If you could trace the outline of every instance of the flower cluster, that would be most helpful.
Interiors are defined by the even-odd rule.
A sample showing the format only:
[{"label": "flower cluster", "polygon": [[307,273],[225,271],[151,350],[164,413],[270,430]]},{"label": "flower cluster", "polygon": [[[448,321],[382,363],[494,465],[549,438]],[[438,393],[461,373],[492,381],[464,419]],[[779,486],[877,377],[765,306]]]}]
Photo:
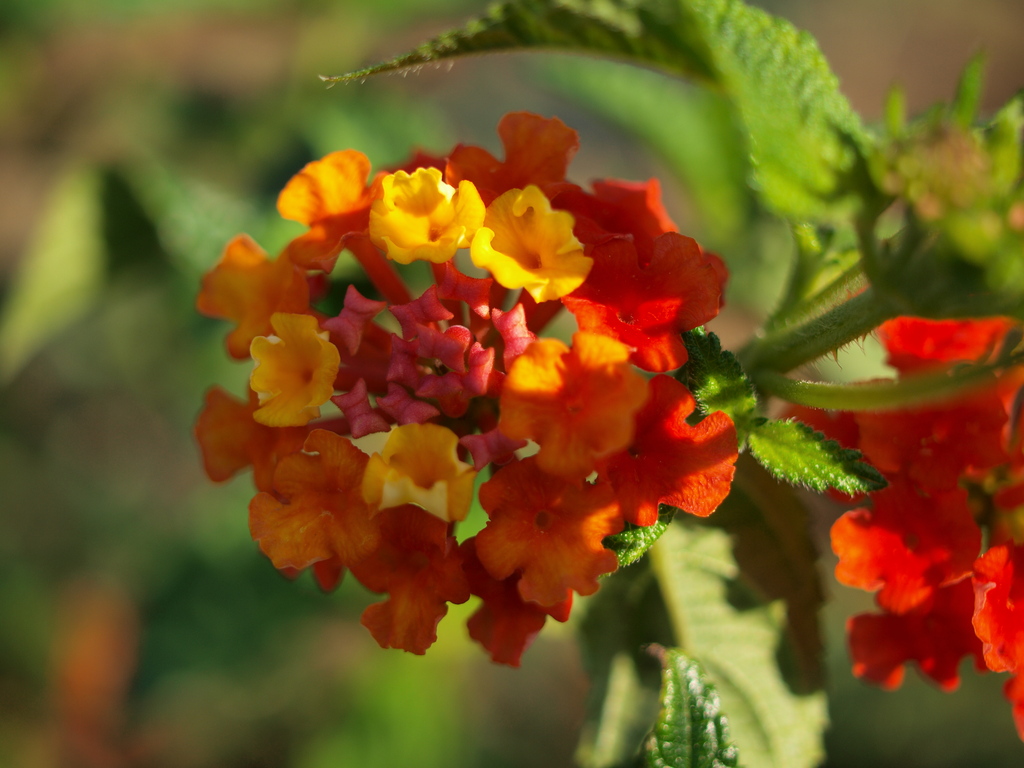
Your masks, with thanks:
[{"label": "flower cluster", "polygon": [[[1015,675],[1005,686],[1019,732],[1024,737],[1024,602],[1024,541],[1024,467],[1019,420],[1022,371],[1012,368],[978,387],[940,404],[895,411],[827,414],[806,410],[800,415],[847,446],[859,448],[868,460],[885,474],[890,486],[872,495],[871,506],[849,510],[831,527],[832,546],[839,559],[835,574],[841,583],[874,591],[881,613],[853,616],[847,625],[854,673],[890,689],[901,684],[905,664],[912,661],[945,691],[958,686],[961,659],[971,657],[979,670],[1007,671]],[[891,365],[904,377],[953,371],[961,363],[986,363],[1020,340],[1017,326],[1005,319],[933,321],[898,317],[878,329]]]},{"label": "flower cluster", "polygon": [[[722,412],[694,420],[695,398],[671,373],[687,362],[680,334],[708,322],[720,309],[725,271],[721,261],[678,232],[661,205],[659,184],[600,181],[585,189],[565,179],[578,135],[558,120],[514,112],[500,121],[503,161],[479,147],[459,145],[445,158],[418,154],[403,166],[372,176],[369,161],[358,151],[337,152],[309,164],[287,183],[277,202],[280,215],[309,227],[273,260],[244,234],[229,243],[220,262],[204,277],[198,310],[235,323],[226,340],[229,355],[254,361],[248,397],[240,400],[215,387],[195,427],[209,477],[220,481],[251,465],[258,493],[249,506],[251,534],[275,567],[290,575],[310,568],[323,589],[332,589],[346,572],[387,599],[366,609],[362,621],[381,645],[424,653],[449,605],[477,596],[482,602],[467,625],[495,661],[514,665],[549,616],[565,622],[574,596],[596,592],[599,576],[616,570],[617,556],[602,543],[626,525],[651,526],[662,503],[705,517],[728,495],[737,453],[736,429]],[[372,291],[347,285],[339,312],[326,314],[321,299],[343,250],[360,262]],[[565,307],[579,326],[569,342],[539,335]],[[477,498],[489,520],[478,535],[460,538],[458,527]],[[396,267],[418,262],[434,277],[425,289],[414,290]]]}]

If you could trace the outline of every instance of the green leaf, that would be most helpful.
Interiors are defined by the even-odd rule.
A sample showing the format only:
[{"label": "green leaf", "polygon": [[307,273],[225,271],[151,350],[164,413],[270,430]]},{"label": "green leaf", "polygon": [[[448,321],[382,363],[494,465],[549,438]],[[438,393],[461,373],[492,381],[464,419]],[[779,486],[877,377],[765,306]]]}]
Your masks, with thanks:
[{"label": "green leaf", "polygon": [[616,552],[619,568],[623,568],[637,562],[654,544],[667,528],[671,521],[679,510],[666,505],[660,505],[658,519],[652,526],[639,526],[628,523],[623,531],[612,536],[607,537],[602,541],[605,547]]},{"label": "green leaf", "polygon": [[252,202],[239,199],[196,179],[181,175],[174,168],[157,164],[146,164],[134,169],[128,180],[142,207],[154,223],[159,242],[173,264],[185,275],[202,275],[215,264],[228,241],[239,232],[247,232],[273,254],[276,244],[267,242],[266,227],[291,224],[276,217],[263,215]]},{"label": "green leaf", "polygon": [[579,627],[582,660],[590,681],[586,719],[581,734],[575,761],[583,768],[619,768],[634,759],[659,710],[660,668],[653,656],[641,650],[650,644],[672,645],[672,634],[661,595],[646,558],[633,567],[616,573],[603,581],[601,589],[584,603],[585,612]]},{"label": "green leaf", "polygon": [[663,665],[661,695],[661,710],[657,721],[643,748],[643,764],[649,768],[724,768],[737,766],[738,751],[730,742],[728,725],[722,714],[719,698],[713,684],[707,681],[698,663],[679,650],[652,647],[651,651],[661,659]]},{"label": "green leaf", "polygon": [[1022,155],[1021,143],[1024,124],[1024,93],[1019,93],[1004,105],[993,118],[986,131],[985,142],[991,160],[992,170],[992,181],[996,191],[1005,194],[1010,192],[1021,175]]},{"label": "green leaf", "polygon": [[950,119],[962,129],[970,129],[977,117],[983,87],[985,64],[985,55],[979,54],[974,57],[965,68],[961,76],[954,99],[949,108]]},{"label": "green leaf", "polygon": [[803,423],[795,420],[771,420],[755,425],[748,438],[749,448],[754,457],[775,477],[795,485],[821,492],[833,488],[850,495],[880,490],[886,486],[886,480],[875,468],[863,461],[860,451],[845,448]]},{"label": "green leaf", "polygon": [[760,420],[757,414],[757,398],[753,387],[736,358],[731,352],[723,350],[717,336],[699,328],[682,335],[690,357],[683,371],[686,383],[697,401],[702,414],[718,411],[724,411],[735,423],[740,445],[745,443],[747,432]]},{"label": "green leaf", "polygon": [[824,680],[823,651],[819,614],[825,597],[817,567],[818,551],[811,537],[810,516],[803,499],[792,486],[777,481],[746,452],[737,459],[737,471],[731,493],[715,514],[705,520],[707,524],[724,530],[732,537],[734,557],[745,582],[753,586],[765,603],[781,599],[785,605],[785,643],[781,645],[777,657],[783,676],[794,691],[807,694],[821,688]]},{"label": "green leaf", "polygon": [[9,381],[41,347],[87,311],[94,304],[103,285],[104,257],[100,174],[93,168],[80,168],[69,171],[58,181],[16,273],[0,319],[0,381]]},{"label": "green leaf", "polygon": [[693,79],[721,90],[734,103],[747,132],[754,186],[774,211],[798,219],[835,219],[856,204],[847,189],[850,174],[858,171],[859,147],[867,141],[862,125],[838,89],[838,83],[812,37],[780,19],[736,0],[521,0],[496,5],[486,14],[395,59],[336,78],[324,78],[331,82],[361,79],[372,74],[423,65],[466,54],[529,48],[545,48],[610,56]]},{"label": "green leaf", "polygon": [[688,231],[710,250],[730,251],[730,272],[738,273],[736,258],[744,258],[743,271],[755,271],[757,250],[754,199],[745,182],[750,172],[744,138],[731,104],[722,94],[664,77],[660,73],[637,67],[624,67],[615,62],[590,59],[546,61],[542,71],[545,79],[642,140],[664,160],[675,176],[683,182],[696,211],[696,223],[703,231]]},{"label": "green leaf", "polygon": [[798,694],[788,684],[777,662],[778,647],[785,643],[785,610],[782,600],[764,604],[756,590],[745,579],[732,554],[732,542],[727,532],[701,525],[682,525],[676,522],[652,549],[651,558],[672,622],[677,645],[691,656],[700,659],[709,679],[718,690],[723,711],[728,713],[730,732],[747,768],[813,768],[824,758],[821,739],[828,718],[824,693]]}]

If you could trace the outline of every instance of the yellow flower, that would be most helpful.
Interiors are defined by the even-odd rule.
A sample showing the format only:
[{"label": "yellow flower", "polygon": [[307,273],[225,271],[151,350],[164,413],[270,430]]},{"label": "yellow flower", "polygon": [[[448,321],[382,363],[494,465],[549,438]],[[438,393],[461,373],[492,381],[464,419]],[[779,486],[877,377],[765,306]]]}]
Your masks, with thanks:
[{"label": "yellow flower", "polygon": [[472,242],[471,257],[475,266],[489,270],[499,284],[507,288],[525,288],[537,302],[557,299],[572,292],[583,283],[593,264],[593,259],[584,254],[582,245],[573,234],[574,219],[570,213],[552,210],[550,203],[538,186],[529,185],[524,190],[514,189],[501,195],[488,206],[484,222]]},{"label": "yellow flower", "polygon": [[420,259],[439,264],[450,260],[458,249],[468,247],[484,219],[485,206],[476,188],[471,181],[461,181],[457,190],[441,180],[441,170],[434,168],[419,168],[412,174],[399,171],[382,179],[382,197],[374,202],[370,210],[369,231],[372,242],[386,252],[389,258],[405,265]]},{"label": "yellow flower", "polygon": [[458,437],[449,429],[435,424],[408,424],[393,428],[382,451],[371,456],[363,480],[362,489],[364,500],[371,505],[383,509],[409,504],[414,504],[445,521],[458,521],[466,518],[472,499],[476,473],[469,464],[459,460],[457,455]]},{"label": "yellow flower", "polygon": [[262,424],[275,427],[304,425],[320,415],[319,407],[331,397],[340,361],[339,351],[329,340],[328,332],[320,330],[317,319],[311,315],[284,313],[274,313],[269,321],[276,335],[255,337],[251,343],[250,352],[256,363],[250,378],[250,388],[258,394],[260,406],[253,414],[253,419]]}]

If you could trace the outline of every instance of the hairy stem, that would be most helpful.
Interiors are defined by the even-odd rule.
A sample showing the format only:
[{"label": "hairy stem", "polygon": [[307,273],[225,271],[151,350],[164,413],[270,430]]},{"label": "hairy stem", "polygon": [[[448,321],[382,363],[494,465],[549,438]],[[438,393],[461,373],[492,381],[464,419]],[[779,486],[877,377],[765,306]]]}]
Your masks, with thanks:
[{"label": "hairy stem", "polygon": [[761,371],[786,372],[831,353],[874,330],[881,323],[896,316],[899,312],[888,302],[884,300],[869,286],[861,293],[808,322],[771,331],[753,341],[740,353],[739,358],[745,370],[754,377]]}]

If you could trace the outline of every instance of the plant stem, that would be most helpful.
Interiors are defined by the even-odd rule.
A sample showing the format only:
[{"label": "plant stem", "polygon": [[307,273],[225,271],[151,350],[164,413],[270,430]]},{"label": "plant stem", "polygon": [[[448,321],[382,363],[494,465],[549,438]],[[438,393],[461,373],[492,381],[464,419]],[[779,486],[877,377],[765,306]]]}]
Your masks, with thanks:
[{"label": "plant stem", "polygon": [[922,406],[961,396],[973,389],[992,382],[998,366],[979,365],[969,367],[951,375],[947,373],[921,375],[898,380],[852,384],[834,384],[793,380],[779,373],[762,370],[753,377],[756,385],[764,392],[796,404],[819,408],[849,411],[871,411]]},{"label": "plant stem", "polygon": [[869,286],[861,293],[808,322],[772,331],[752,341],[739,355],[741,363],[746,371],[753,376],[762,371],[786,372],[813,360],[834,352],[846,344],[870,332],[886,320],[896,316],[899,312],[888,302],[884,300]]},{"label": "plant stem", "polygon": [[820,316],[830,309],[864,290],[868,284],[860,264],[856,264],[843,272],[817,293],[800,303],[794,305],[790,308],[776,314],[770,319],[768,327],[772,330],[781,330]]}]

